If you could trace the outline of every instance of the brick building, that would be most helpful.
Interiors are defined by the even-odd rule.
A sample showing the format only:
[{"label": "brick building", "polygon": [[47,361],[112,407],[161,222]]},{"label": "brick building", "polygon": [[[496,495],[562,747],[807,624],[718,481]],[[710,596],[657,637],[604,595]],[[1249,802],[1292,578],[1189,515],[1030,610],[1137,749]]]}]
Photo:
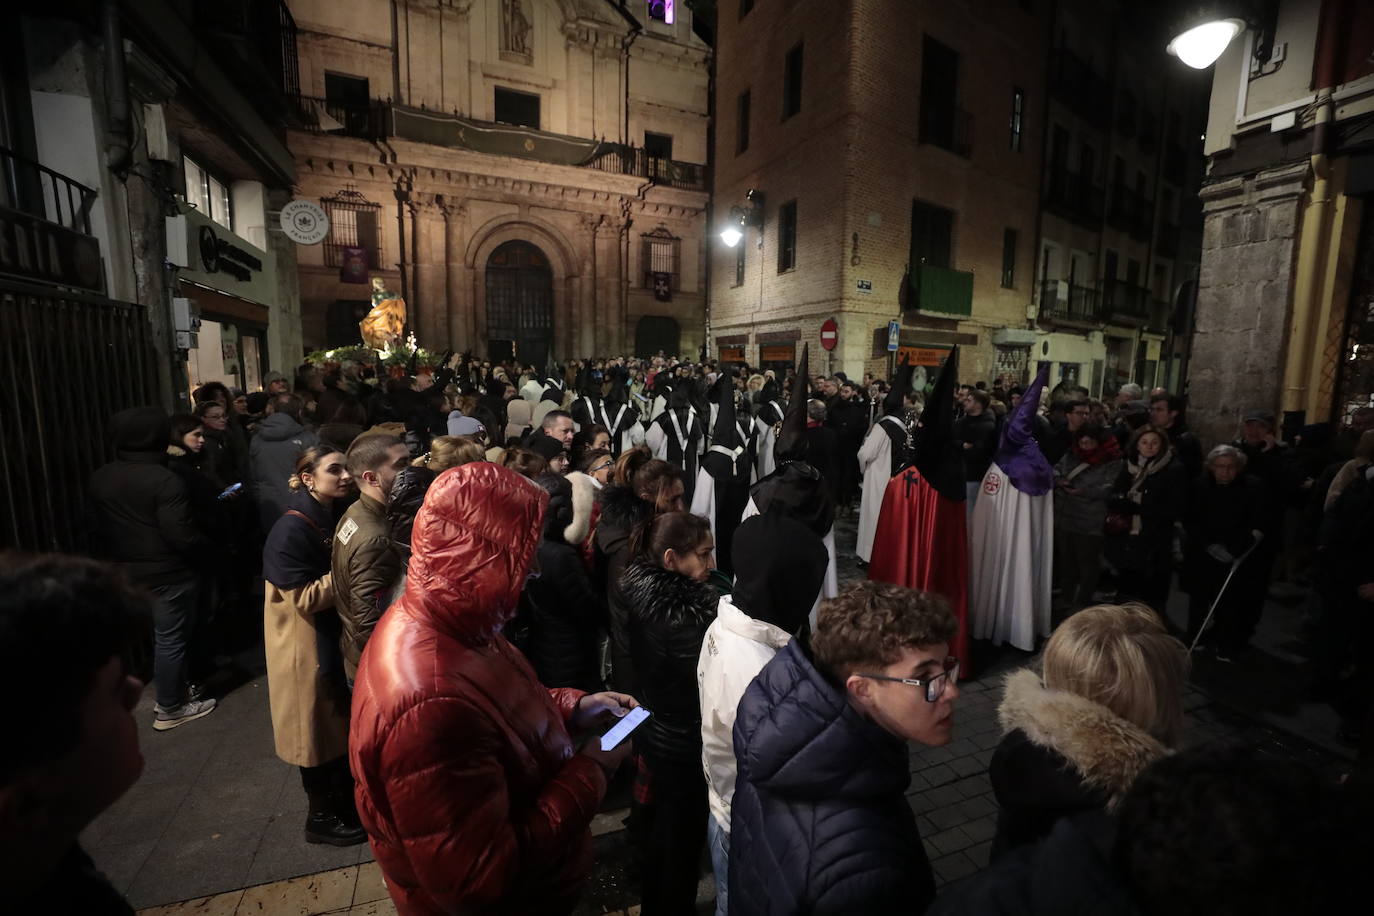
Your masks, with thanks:
[{"label": "brick building", "polygon": [[800,342],[817,342],[820,325],[833,316],[839,325],[839,345],[825,364],[830,370],[889,372],[888,323],[900,321],[899,344],[921,364],[937,366],[952,344],[962,345],[964,378],[1027,380],[1041,362],[1051,362],[1054,379],[1077,379],[1099,394],[1133,378],[1153,384],[1172,345],[1165,333],[1178,287],[1196,271],[1187,234],[1178,227],[1201,168],[1184,169],[1165,195],[1162,174],[1171,154],[1186,157],[1188,130],[1198,143],[1206,94],[1206,76],[1188,82],[1181,65],[1162,54],[1164,32],[1144,28],[1132,3],[986,0],[957,4],[863,0],[782,4],[737,0],[722,5],[717,37],[717,122],[713,173],[717,223],[753,189],[763,192],[761,215],[734,250],[712,240],[711,338],[716,355],[770,364],[790,362]]},{"label": "brick building", "polygon": [[306,345],[335,346],[357,342],[357,321],[368,310],[369,279],[376,277],[407,299],[410,323],[422,344],[536,363],[594,354],[695,352],[703,340],[705,304],[703,249],[709,48],[694,32],[687,4],[608,3],[591,0],[447,0],[428,2],[290,0],[300,31],[301,111],[288,141],[299,172],[300,196],[319,200],[331,216],[331,235],[323,244],[300,251],[300,278]]}]

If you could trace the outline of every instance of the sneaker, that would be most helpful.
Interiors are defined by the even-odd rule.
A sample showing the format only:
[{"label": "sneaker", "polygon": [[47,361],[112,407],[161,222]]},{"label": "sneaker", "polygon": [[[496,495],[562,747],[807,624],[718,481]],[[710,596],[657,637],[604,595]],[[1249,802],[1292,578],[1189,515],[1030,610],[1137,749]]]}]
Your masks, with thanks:
[{"label": "sneaker", "polygon": [[175,707],[167,708],[155,704],[155,720],[153,726],[154,730],[162,731],[171,729],[207,715],[215,709],[217,702],[213,699],[205,700],[192,700]]},{"label": "sneaker", "polygon": [[190,682],[187,685],[187,696],[190,701],[200,701],[206,698],[206,689],[204,685],[198,683]]}]

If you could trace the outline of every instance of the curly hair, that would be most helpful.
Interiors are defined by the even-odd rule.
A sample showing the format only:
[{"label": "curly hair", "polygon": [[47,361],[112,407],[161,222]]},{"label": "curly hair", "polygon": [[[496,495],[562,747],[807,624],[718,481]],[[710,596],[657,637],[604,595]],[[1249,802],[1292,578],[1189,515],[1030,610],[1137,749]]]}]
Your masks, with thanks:
[{"label": "curly hair", "polygon": [[850,675],[858,671],[880,669],[897,661],[905,649],[927,647],[950,642],[958,632],[958,623],[946,600],[937,594],[880,582],[862,581],[821,604],[811,645],[818,665],[840,684]]}]

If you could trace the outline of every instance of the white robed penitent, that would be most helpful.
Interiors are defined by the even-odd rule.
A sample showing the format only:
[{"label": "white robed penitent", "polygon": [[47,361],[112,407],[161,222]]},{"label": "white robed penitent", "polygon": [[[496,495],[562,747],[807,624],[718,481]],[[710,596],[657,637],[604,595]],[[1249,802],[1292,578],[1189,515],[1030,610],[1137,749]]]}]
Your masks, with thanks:
[{"label": "white robed penitent", "polygon": [[973,639],[991,640],[995,646],[1008,643],[1024,651],[1034,651],[1037,639],[1051,633],[1051,585],[1053,562],[1053,471],[1033,436],[1036,411],[1048,377],[1048,364],[1044,365],[1022,400],[1007,418],[994,460],[980,484],[980,492],[973,509],[969,537],[969,630]]},{"label": "white robed penitent", "polygon": [[974,639],[991,640],[995,646],[1008,643],[1024,651],[1034,651],[1037,639],[1050,635],[1053,540],[1053,494],[1030,495],[1015,488],[1001,467],[994,461],[982,481],[980,494],[974,507],[970,540],[970,633]]},{"label": "white robed penitent", "polygon": [[864,562],[870,562],[873,543],[884,495],[891,478],[892,457],[892,439],[883,427],[894,424],[905,433],[901,418],[894,416],[884,416],[871,427],[857,457],[858,464],[863,476],[860,509],[857,531],[856,555]]}]

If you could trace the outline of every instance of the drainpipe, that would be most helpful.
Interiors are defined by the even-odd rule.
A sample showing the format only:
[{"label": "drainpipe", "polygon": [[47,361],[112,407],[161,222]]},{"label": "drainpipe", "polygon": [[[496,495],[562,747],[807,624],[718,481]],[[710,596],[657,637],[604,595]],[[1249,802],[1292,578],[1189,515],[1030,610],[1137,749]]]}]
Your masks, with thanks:
[{"label": "drainpipe", "polygon": [[620,0],[616,7],[629,26],[629,32],[621,42],[623,83],[624,88],[623,97],[623,110],[622,143],[630,144],[629,121],[630,74],[629,61],[629,54],[630,48],[642,32],[642,27],[638,21],[625,7],[624,0]]},{"label": "drainpipe", "polygon": [[1328,253],[1332,204],[1330,151],[1334,113],[1332,89],[1337,79],[1337,59],[1340,53],[1348,0],[1330,0],[1324,4],[1316,52],[1316,82],[1315,118],[1310,159],[1312,186],[1306,209],[1302,216],[1302,226],[1280,406],[1286,423],[1290,420],[1298,424],[1304,422],[1308,397],[1308,386],[1317,326],[1324,323],[1316,320],[1323,305],[1324,277],[1323,262]]},{"label": "drainpipe", "polygon": [[109,108],[109,125],[106,152],[107,165],[113,173],[123,175],[132,165],[132,133],[127,79],[126,75],[124,45],[118,0],[105,0],[102,7],[104,40],[107,71],[107,100]]},{"label": "drainpipe", "polygon": [[395,190],[395,195],[397,202],[397,215],[399,246],[399,261],[397,265],[400,274],[401,290],[401,297],[409,303],[409,286],[407,276],[405,209],[406,204],[410,199],[410,189],[405,177],[398,178]]}]

